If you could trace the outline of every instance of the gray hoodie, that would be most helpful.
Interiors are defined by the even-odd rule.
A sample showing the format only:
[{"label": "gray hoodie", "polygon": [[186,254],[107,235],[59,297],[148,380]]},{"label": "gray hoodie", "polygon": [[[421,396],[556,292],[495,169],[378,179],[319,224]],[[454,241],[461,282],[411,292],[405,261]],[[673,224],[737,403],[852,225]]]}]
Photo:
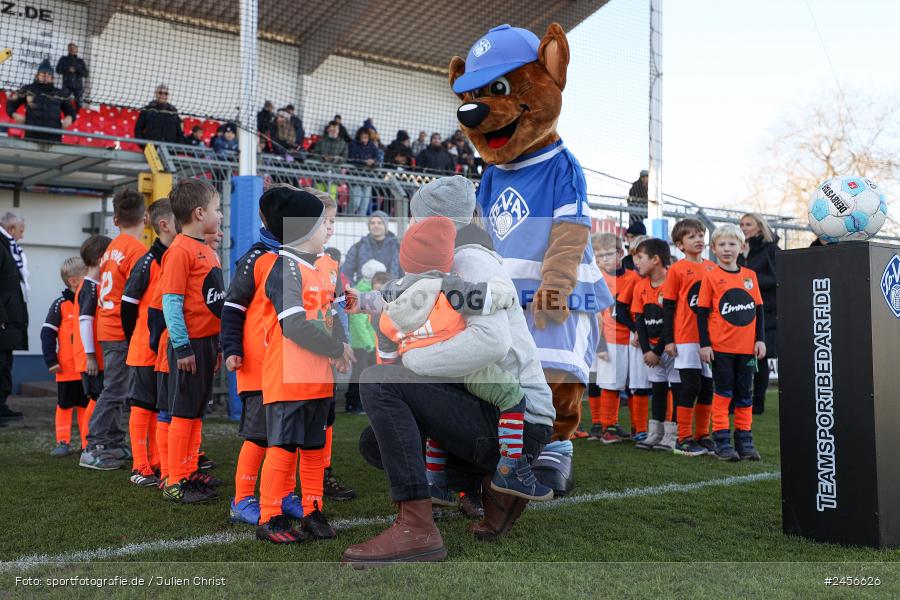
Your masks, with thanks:
[{"label": "gray hoodie", "polygon": [[[534,342],[526,323],[522,307],[516,306],[485,315],[465,316],[467,328],[452,338],[429,346],[408,351],[403,358],[404,366],[416,373],[425,376],[455,378],[461,377],[495,363],[502,369],[517,378],[526,396],[526,421],[541,425],[552,426],[555,415],[551,392],[546,382]],[[466,281],[487,283],[494,279],[500,279],[513,285],[502,265],[502,257],[480,245],[472,244],[458,247],[455,251],[453,271]]]}]

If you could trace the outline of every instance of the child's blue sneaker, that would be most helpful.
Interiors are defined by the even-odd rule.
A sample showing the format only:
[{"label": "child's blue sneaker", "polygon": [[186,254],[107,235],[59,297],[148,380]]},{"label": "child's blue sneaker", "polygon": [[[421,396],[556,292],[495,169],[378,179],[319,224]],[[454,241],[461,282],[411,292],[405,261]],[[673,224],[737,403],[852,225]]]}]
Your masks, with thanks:
[{"label": "child's blue sneaker", "polygon": [[232,524],[240,523],[244,523],[257,526],[260,518],[260,508],[258,500],[253,496],[248,496],[237,502],[233,498],[230,507],[230,519]]},{"label": "child's blue sneaker", "polygon": [[734,440],[735,448],[739,455],[741,460],[760,461],[761,457],[754,444],[751,431],[747,430],[735,430],[734,435]]},{"label": "child's blue sneaker", "polygon": [[640,443],[645,441],[648,435],[646,431],[642,432],[640,432],[631,437],[632,441],[636,443]]},{"label": "child's blue sneaker", "polygon": [[304,517],[302,502],[298,494],[293,492],[286,496],[282,500],[282,513],[287,516],[296,519],[300,519]]},{"label": "child's blue sneaker", "polygon": [[429,488],[432,504],[433,506],[448,507],[454,507],[458,506],[458,503],[450,489],[445,484],[435,483],[429,483]]},{"label": "child's blue sneaker", "polygon": [[736,462],[742,459],[730,442],[730,431],[726,429],[714,432],[713,439],[716,445],[716,449],[715,454],[717,459],[721,461]]},{"label": "child's blue sneaker", "polygon": [[517,459],[501,457],[491,481],[491,488],[498,492],[517,496],[528,500],[543,501],[553,499],[554,493],[551,488],[539,482],[533,473],[531,465],[524,455]]}]

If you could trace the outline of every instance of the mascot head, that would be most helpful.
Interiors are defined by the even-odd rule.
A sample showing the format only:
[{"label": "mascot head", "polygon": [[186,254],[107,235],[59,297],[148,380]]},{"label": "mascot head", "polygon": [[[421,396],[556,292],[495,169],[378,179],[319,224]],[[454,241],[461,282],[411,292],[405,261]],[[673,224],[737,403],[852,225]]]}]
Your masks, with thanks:
[{"label": "mascot head", "polygon": [[556,125],[560,112],[570,50],[561,25],[552,23],[543,39],[524,29],[503,25],[493,28],[471,48],[465,61],[455,56],[449,64],[449,79],[453,90],[463,102],[456,114],[463,130],[486,162],[492,164],[503,164],[558,140]]}]

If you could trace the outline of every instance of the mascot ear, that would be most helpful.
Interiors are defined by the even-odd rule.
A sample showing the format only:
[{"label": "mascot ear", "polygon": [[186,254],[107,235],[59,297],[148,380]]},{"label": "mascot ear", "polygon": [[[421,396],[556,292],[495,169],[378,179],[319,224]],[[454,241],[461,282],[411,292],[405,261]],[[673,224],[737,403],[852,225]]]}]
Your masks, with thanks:
[{"label": "mascot ear", "polygon": [[538,50],[538,61],[547,71],[551,77],[561,90],[565,88],[567,67],[569,60],[569,48],[564,30],[558,23],[551,23],[546,34],[542,40]]},{"label": "mascot ear", "polygon": [[[465,73],[465,61],[458,56],[454,56],[451,60],[449,66],[449,81],[451,88],[457,79]],[[462,99],[463,94],[456,94]]]}]

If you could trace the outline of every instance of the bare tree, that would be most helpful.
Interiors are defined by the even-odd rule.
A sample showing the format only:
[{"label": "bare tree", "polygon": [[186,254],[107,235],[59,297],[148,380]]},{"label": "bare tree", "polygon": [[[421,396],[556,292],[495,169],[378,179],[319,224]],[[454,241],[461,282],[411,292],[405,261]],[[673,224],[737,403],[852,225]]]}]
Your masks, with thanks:
[{"label": "bare tree", "polygon": [[[750,193],[746,205],[762,211],[796,216],[805,220],[811,196],[822,181],[837,176],[858,175],[872,179],[883,188],[898,189],[900,179],[900,103],[858,96],[852,97],[836,94],[821,102],[812,104],[785,118],[774,130],[761,152],[761,162],[748,182]],[[897,215],[890,215],[883,231],[897,230]]]}]

